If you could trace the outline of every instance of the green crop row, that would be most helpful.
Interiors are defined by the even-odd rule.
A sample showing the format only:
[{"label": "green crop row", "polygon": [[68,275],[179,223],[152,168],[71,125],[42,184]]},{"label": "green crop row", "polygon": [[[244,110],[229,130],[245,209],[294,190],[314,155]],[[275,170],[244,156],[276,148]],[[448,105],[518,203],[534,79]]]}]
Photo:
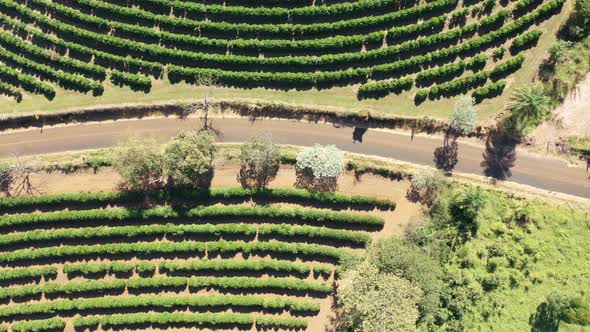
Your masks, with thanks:
[{"label": "green crop row", "polygon": [[251,277],[155,277],[151,278],[139,278],[104,280],[86,280],[79,282],[56,283],[52,282],[40,284],[0,288],[0,300],[25,298],[44,294],[48,296],[68,296],[92,293],[103,294],[111,292],[117,292],[122,293],[126,288],[131,291],[142,291],[159,290],[163,288],[186,288],[187,284],[192,289],[210,288],[228,290],[265,290],[298,291],[322,293],[329,293],[333,289],[329,283],[316,281],[309,281],[291,278],[281,278],[269,277],[265,278]]},{"label": "green crop row", "polygon": [[195,256],[207,254],[210,256],[216,254],[238,253],[242,252],[246,254],[274,254],[291,255],[301,258],[312,256],[316,260],[323,260],[338,261],[348,252],[332,247],[323,245],[299,243],[286,243],[275,241],[246,243],[242,241],[195,242],[190,241],[177,242],[120,243],[80,246],[71,246],[67,245],[56,247],[33,249],[20,249],[0,255],[0,263],[6,264],[44,259],[59,259],[68,260],[84,258],[91,256],[111,257],[121,255],[160,255],[164,256],[174,254],[191,254]]},{"label": "green crop row", "polygon": [[397,0],[361,0],[354,2],[349,2],[290,8],[278,7],[259,7],[229,6],[213,4],[206,4],[183,1],[145,0],[132,1],[128,4],[158,12],[167,12],[172,9],[176,17],[188,17],[203,20],[207,18],[213,21],[235,22],[240,21],[257,24],[258,22],[293,23],[301,21],[306,22],[310,20],[314,22],[325,21],[334,21],[362,16],[370,11],[389,11],[399,5]]},{"label": "green crop row", "polygon": [[124,86],[128,86],[134,91],[141,91],[145,93],[149,93],[151,89],[152,85],[151,80],[147,77],[142,75],[123,72],[117,70],[113,70],[110,75],[110,79],[113,84],[120,87]]},{"label": "green crop row", "polygon": [[38,320],[34,320],[22,322],[18,322],[12,325],[11,328],[12,332],[33,332],[50,331],[63,330],[66,324],[65,321],[59,318],[49,318],[51,319]]},{"label": "green crop row", "polygon": [[275,310],[279,309],[291,311],[293,313],[316,313],[320,310],[319,303],[312,301],[273,296],[231,295],[182,296],[147,295],[128,295],[124,297],[111,296],[83,299],[68,299],[52,300],[41,303],[29,303],[6,306],[0,308],[0,317],[7,320],[17,317],[42,314],[51,315],[65,314],[73,312],[110,309],[143,310],[160,309],[176,307],[203,308],[223,308],[227,307],[258,308]]},{"label": "green crop row", "polygon": [[492,98],[501,95],[506,85],[506,81],[502,80],[496,82],[488,84],[482,87],[478,88],[473,91],[472,96],[475,100],[477,104],[478,103],[487,98]]},{"label": "green crop row", "polygon": [[396,79],[385,81],[380,81],[367,83],[362,85],[358,90],[357,95],[358,99],[379,98],[383,97],[392,93],[399,94],[404,91],[410,90],[414,83],[414,79],[405,77],[407,78]]},{"label": "green crop row", "polygon": [[[94,227],[87,227],[49,230],[36,230],[0,235],[0,245],[7,246],[29,246],[47,241],[51,242],[62,241],[82,241],[123,239],[127,240],[140,239],[147,237],[161,237],[165,236],[174,237],[206,236],[216,238],[230,236],[238,236],[254,238],[257,232],[257,227],[252,225],[232,223],[224,224],[183,224],[179,225],[173,224],[157,224],[108,227],[104,226]],[[301,239],[312,242],[316,239],[334,241],[344,245],[348,244],[364,246],[370,242],[370,238],[367,234],[315,226],[295,226],[287,224],[280,224],[276,225],[262,225],[258,227],[258,234],[266,239],[270,237],[277,237],[284,241],[286,238]]]},{"label": "green crop row", "polygon": [[22,93],[18,88],[13,85],[5,83],[0,81],[0,94],[2,94],[9,97],[13,97],[19,103],[22,99]]},{"label": "green crop row", "polygon": [[61,68],[65,71],[71,71],[85,76],[90,78],[97,79],[101,81],[105,79],[106,75],[105,69],[99,66],[89,63],[76,60],[63,56],[57,56],[40,47],[22,40],[8,33],[2,32],[0,35],[0,45],[4,46],[7,49],[22,54],[26,54],[33,58],[41,61],[56,67]]},{"label": "green crop row", "polygon": [[44,95],[47,99],[52,100],[55,96],[55,91],[53,87],[43,82],[42,82],[31,76],[26,74],[23,74],[3,64],[0,68],[0,80],[7,82],[14,86],[18,86],[29,92],[36,94],[40,94]]},{"label": "green crop row", "polygon": [[0,282],[11,282],[24,279],[28,280],[37,278],[42,277],[49,278],[53,278],[57,276],[57,268],[53,266],[47,267],[32,267],[26,268],[4,269],[0,270]]},{"label": "green crop row", "polygon": [[300,275],[308,275],[312,271],[320,274],[328,278],[332,273],[332,268],[327,266],[319,265],[312,265],[301,263],[288,261],[274,260],[234,260],[230,259],[216,260],[211,260],[205,259],[203,260],[192,260],[183,262],[177,261],[164,261],[159,264],[159,272],[173,275],[179,272],[187,273],[204,271],[227,272],[234,271],[239,272],[243,271],[270,272],[295,272]]},{"label": "green crop row", "polygon": [[[100,10],[102,14],[108,17],[113,16],[127,22],[133,22],[143,26],[148,22],[150,26],[156,24],[162,29],[168,31],[193,31],[197,28],[202,35],[212,35],[221,36],[231,39],[237,35],[255,38],[290,39],[294,36],[305,36],[310,38],[320,35],[347,35],[354,31],[365,30],[378,30],[385,26],[395,26],[401,23],[423,18],[429,15],[454,8],[457,4],[458,0],[439,0],[396,11],[392,11],[380,16],[369,16],[330,23],[296,24],[264,24],[232,23],[201,20],[196,20],[172,17],[168,15],[158,15],[133,7],[124,7],[93,0],[76,0],[78,4],[83,4],[94,11]],[[43,5],[48,5],[45,0],[34,0],[35,4],[40,4],[44,1]],[[79,13],[77,19],[83,19]]]},{"label": "green crop row", "polygon": [[[390,200],[358,195],[347,195],[339,193],[323,192],[311,192],[303,189],[289,188],[267,189],[258,190],[254,189],[230,188],[213,188],[209,189],[184,190],[162,191],[152,195],[153,199],[160,201],[181,200],[198,202],[212,200],[235,199],[253,199],[272,200],[290,202],[296,201],[312,203],[316,202],[324,204],[345,205],[355,208],[368,206],[383,209],[395,209],[396,203]],[[92,193],[74,193],[31,196],[0,197],[0,210],[7,211],[29,208],[61,208],[73,205],[95,204],[101,206],[143,202],[146,194],[139,192],[96,192]]]},{"label": "green crop row", "polygon": [[292,318],[255,316],[247,314],[223,313],[135,313],[133,314],[119,314],[98,316],[82,317],[78,317],[73,320],[73,324],[75,328],[96,328],[100,325],[104,329],[111,327],[120,327],[139,325],[151,324],[159,326],[178,325],[183,325],[192,327],[199,326],[236,325],[249,326],[255,324],[262,328],[307,328],[307,323],[304,319]]},{"label": "green crop row", "polygon": [[380,228],[384,225],[384,219],[366,214],[356,214],[309,208],[293,208],[270,206],[235,206],[203,206],[191,209],[177,209],[170,207],[160,207],[148,209],[103,209],[72,211],[61,211],[55,212],[8,215],[0,217],[0,230],[14,230],[14,227],[38,225],[42,226],[49,225],[58,227],[60,223],[73,222],[82,223],[78,226],[91,221],[118,222],[133,220],[173,219],[182,218],[215,220],[221,218],[259,218],[279,219],[283,222],[289,221],[321,226],[330,225],[337,225],[341,227],[363,227],[371,229]]},{"label": "green crop row", "polygon": [[1,12],[0,13],[0,21],[7,27],[12,28],[15,35],[23,34],[31,36],[33,41],[48,46],[46,47],[62,50],[67,48],[69,57],[79,59],[83,61],[89,61],[93,56],[95,65],[108,68],[114,68],[131,72],[144,72],[159,77],[162,72],[163,68],[162,64],[141,60],[133,57],[121,56],[97,50],[93,48],[81,45],[77,43],[65,41],[65,40],[43,32],[17,20],[13,19]]},{"label": "green crop row", "polygon": [[492,69],[490,73],[490,77],[493,81],[497,81],[505,77],[521,68],[526,57],[521,54],[497,65]]},{"label": "green crop row", "polygon": [[92,90],[93,95],[96,96],[102,95],[104,91],[102,84],[78,75],[56,70],[46,65],[38,63],[13,53],[1,47],[0,48],[0,61],[17,68],[21,68],[23,72],[27,72],[40,77],[46,80],[57,83],[60,86],[65,89],[72,90],[85,93]]}]

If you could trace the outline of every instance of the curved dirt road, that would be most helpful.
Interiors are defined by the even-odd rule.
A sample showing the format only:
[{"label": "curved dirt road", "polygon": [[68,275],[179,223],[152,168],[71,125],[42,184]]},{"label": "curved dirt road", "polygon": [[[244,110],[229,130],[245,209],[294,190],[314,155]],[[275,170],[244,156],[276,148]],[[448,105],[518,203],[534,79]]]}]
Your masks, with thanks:
[{"label": "curved dirt road", "polygon": [[[406,135],[373,130],[369,130],[362,136],[362,143],[353,141],[353,128],[347,127],[337,128],[330,124],[312,124],[304,122],[273,120],[258,120],[251,122],[246,119],[213,119],[213,126],[223,133],[222,142],[241,142],[256,134],[270,134],[275,142],[282,144],[311,145],[315,143],[326,144],[334,144],[346,151],[392,158],[408,162],[425,165],[433,165],[433,150],[442,145],[442,138],[423,137],[418,136],[413,139]],[[179,119],[153,119],[126,121],[47,128],[41,132],[39,129],[0,134],[0,156],[15,153],[22,155],[28,155],[98,148],[110,146],[130,135],[150,135],[163,142],[182,130],[199,127],[202,122],[198,119],[180,120]],[[590,182],[584,169],[569,167],[563,161],[541,157],[524,152],[518,152],[515,166],[511,169],[512,175],[508,180],[552,191],[590,198]],[[481,175],[485,174],[482,165],[484,147],[467,144],[459,144],[459,163],[455,166],[456,171]]]}]

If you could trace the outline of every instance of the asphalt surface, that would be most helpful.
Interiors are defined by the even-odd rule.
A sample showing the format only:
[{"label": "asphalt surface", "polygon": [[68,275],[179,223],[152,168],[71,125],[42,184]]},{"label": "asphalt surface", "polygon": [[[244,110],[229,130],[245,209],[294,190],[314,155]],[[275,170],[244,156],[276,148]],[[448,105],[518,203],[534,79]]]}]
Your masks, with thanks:
[{"label": "asphalt surface", "polygon": [[[334,144],[345,151],[386,157],[423,165],[433,165],[433,150],[443,144],[441,138],[416,136],[412,139],[406,135],[368,129],[362,136],[362,142],[353,142],[353,128],[347,127],[338,128],[330,124],[312,124],[304,122],[273,120],[258,120],[251,122],[246,119],[213,119],[213,127],[222,133],[221,142],[243,142],[253,135],[262,134],[270,135],[276,143],[307,146],[315,143],[326,144]],[[160,141],[165,141],[181,131],[200,127],[201,123],[199,119],[180,120],[179,119],[151,119],[55,127],[0,134],[0,156],[16,153],[20,155],[30,155],[99,148],[111,146],[131,135],[151,136]],[[511,169],[511,175],[507,180],[544,189],[583,197],[590,198],[590,181],[585,169],[567,166],[566,162],[518,151],[515,165]],[[459,161],[454,170],[461,172],[484,175],[485,168],[481,166],[485,147],[464,143],[459,143]]]}]

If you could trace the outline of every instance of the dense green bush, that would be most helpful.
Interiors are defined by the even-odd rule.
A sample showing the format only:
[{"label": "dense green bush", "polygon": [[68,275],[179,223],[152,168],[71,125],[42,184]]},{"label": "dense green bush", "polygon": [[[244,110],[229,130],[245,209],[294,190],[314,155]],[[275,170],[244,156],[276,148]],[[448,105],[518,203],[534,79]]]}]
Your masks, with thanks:
[{"label": "dense green bush", "polygon": [[34,320],[23,322],[18,322],[12,325],[11,328],[13,332],[33,332],[48,331],[63,330],[66,324],[65,321],[59,318],[49,318],[51,319],[39,320]]}]

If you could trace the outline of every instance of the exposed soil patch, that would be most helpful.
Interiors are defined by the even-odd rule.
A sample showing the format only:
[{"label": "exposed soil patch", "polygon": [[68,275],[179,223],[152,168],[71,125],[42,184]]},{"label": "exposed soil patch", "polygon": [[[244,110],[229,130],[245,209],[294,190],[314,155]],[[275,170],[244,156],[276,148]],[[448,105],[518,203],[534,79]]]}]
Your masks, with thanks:
[{"label": "exposed soil patch", "polygon": [[544,123],[534,130],[531,135],[533,145],[537,148],[543,150],[554,151],[560,142],[566,140],[568,136],[590,136],[590,73],[577,87],[567,99],[554,112],[554,119]]}]

